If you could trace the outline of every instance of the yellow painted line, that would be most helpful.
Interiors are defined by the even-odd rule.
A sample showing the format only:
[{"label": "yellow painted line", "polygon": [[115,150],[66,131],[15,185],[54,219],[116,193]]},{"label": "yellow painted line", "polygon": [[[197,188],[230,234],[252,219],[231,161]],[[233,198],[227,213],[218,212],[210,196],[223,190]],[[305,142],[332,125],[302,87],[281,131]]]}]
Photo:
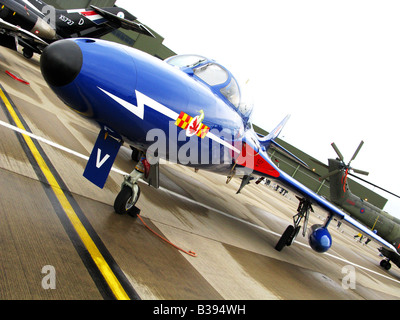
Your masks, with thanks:
[{"label": "yellow painted line", "polygon": [[[57,198],[64,210],[73,226],[90,254],[93,260],[104,277],[107,283],[117,299],[120,300],[130,300],[128,295],[93,241],[69,202],[61,188],[34,144],[32,140],[29,136],[23,134],[23,137],[39,166],[49,183]],[[26,130],[23,125],[11,104],[8,100],[3,91],[0,88],[0,96],[7,108],[11,116],[19,129]]]}]

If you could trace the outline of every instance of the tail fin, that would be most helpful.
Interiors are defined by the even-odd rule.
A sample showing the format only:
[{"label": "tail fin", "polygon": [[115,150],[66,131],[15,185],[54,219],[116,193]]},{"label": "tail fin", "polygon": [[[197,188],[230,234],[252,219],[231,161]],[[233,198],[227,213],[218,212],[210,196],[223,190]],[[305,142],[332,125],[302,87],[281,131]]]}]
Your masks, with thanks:
[{"label": "tail fin", "polygon": [[289,119],[291,115],[289,113],[279,124],[275,129],[270,132],[267,136],[262,139],[260,139],[260,141],[267,140],[273,140],[278,137],[284,127]]},{"label": "tail fin", "polygon": [[279,125],[266,136],[259,139],[260,144],[263,146],[267,149],[271,147],[276,150],[277,150],[298,163],[307,168],[309,168],[309,166],[303,161],[295,155],[276,142],[275,140],[279,135],[286,124],[290,117],[289,113],[279,124]]},{"label": "tail fin", "polygon": [[136,17],[131,14],[126,10],[122,8],[117,7],[105,8],[101,8],[91,5],[90,7],[94,10],[99,14],[111,22],[116,23],[116,25],[128,30],[132,30],[138,33],[146,35],[155,38],[157,37],[144,25],[138,22]]}]

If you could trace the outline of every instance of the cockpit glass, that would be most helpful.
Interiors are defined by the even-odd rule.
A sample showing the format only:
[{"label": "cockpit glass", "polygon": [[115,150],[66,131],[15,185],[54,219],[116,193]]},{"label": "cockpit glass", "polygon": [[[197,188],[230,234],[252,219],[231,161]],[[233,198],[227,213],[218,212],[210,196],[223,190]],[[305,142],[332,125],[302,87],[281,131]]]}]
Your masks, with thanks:
[{"label": "cockpit glass", "polygon": [[232,78],[229,84],[225,87],[220,90],[221,93],[233,104],[235,108],[238,108],[240,101],[240,92],[239,87],[235,79],[233,78]]},{"label": "cockpit glass", "polygon": [[213,63],[210,63],[203,66],[199,67],[194,70],[194,74],[209,85],[213,86],[225,83],[228,79],[229,75],[228,74],[224,69],[217,65]]},{"label": "cockpit glass", "polygon": [[[178,55],[164,60],[169,64],[181,68],[193,68],[193,74],[210,86],[221,86],[227,82],[230,77],[229,72],[219,65],[200,55]],[[239,86],[235,78],[231,77],[231,79],[227,85],[219,90],[233,105],[237,110],[240,106],[241,94]]]},{"label": "cockpit glass", "polygon": [[238,110],[242,115],[246,117],[250,117],[252,113],[254,106],[254,96],[252,88],[247,83],[243,85],[242,84],[240,94],[241,92],[240,104],[239,102]]},{"label": "cockpit glass", "polygon": [[[227,71],[218,65],[213,63],[210,63],[199,67],[194,70],[194,74],[209,85],[214,86],[223,84],[228,81],[229,75]],[[235,79],[232,76],[232,78],[228,85],[219,90],[234,106],[236,109],[239,105],[240,101],[240,92],[239,87]]]},{"label": "cockpit glass", "polygon": [[180,68],[185,67],[194,67],[203,62],[207,61],[207,58],[204,57],[199,55],[179,55],[166,59],[166,62],[169,64]]}]

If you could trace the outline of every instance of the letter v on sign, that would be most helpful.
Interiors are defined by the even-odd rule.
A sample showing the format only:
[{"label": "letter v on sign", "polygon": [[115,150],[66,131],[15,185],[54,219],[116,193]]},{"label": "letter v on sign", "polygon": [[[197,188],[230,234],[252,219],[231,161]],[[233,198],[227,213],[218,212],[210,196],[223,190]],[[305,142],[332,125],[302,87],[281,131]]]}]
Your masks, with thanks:
[{"label": "letter v on sign", "polygon": [[90,156],[88,161],[83,176],[100,188],[103,188],[107,179],[120,147],[122,144],[122,140],[120,141],[111,136],[106,130],[102,129],[98,137]]},{"label": "letter v on sign", "polygon": [[101,160],[101,151],[100,147],[97,151],[96,166],[99,169],[110,157],[109,153],[108,155],[107,153]]}]

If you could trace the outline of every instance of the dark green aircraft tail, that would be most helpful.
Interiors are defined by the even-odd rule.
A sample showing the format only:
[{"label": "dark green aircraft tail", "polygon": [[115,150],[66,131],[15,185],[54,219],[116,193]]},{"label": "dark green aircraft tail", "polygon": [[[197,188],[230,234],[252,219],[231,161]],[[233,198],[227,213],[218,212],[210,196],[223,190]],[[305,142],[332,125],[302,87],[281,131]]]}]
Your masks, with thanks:
[{"label": "dark green aircraft tail", "polygon": [[338,159],[329,159],[329,173],[324,177],[319,178],[323,180],[329,177],[330,179],[330,192],[332,201],[338,204],[342,204],[351,194],[347,181],[347,178],[350,173],[349,171],[353,171],[361,174],[368,175],[368,172],[353,168],[350,166],[351,162],[355,159],[363,145],[364,141],[360,143],[348,164],[345,163],[343,156],[340,151],[334,143],[331,144],[333,148],[338,156]]},{"label": "dark green aircraft tail", "polygon": [[350,191],[347,181],[347,177],[346,176],[345,171],[342,170],[340,161],[335,159],[329,159],[329,173],[332,174],[329,179],[330,179],[330,197],[333,202],[337,203],[341,203],[345,201],[349,197]]}]

